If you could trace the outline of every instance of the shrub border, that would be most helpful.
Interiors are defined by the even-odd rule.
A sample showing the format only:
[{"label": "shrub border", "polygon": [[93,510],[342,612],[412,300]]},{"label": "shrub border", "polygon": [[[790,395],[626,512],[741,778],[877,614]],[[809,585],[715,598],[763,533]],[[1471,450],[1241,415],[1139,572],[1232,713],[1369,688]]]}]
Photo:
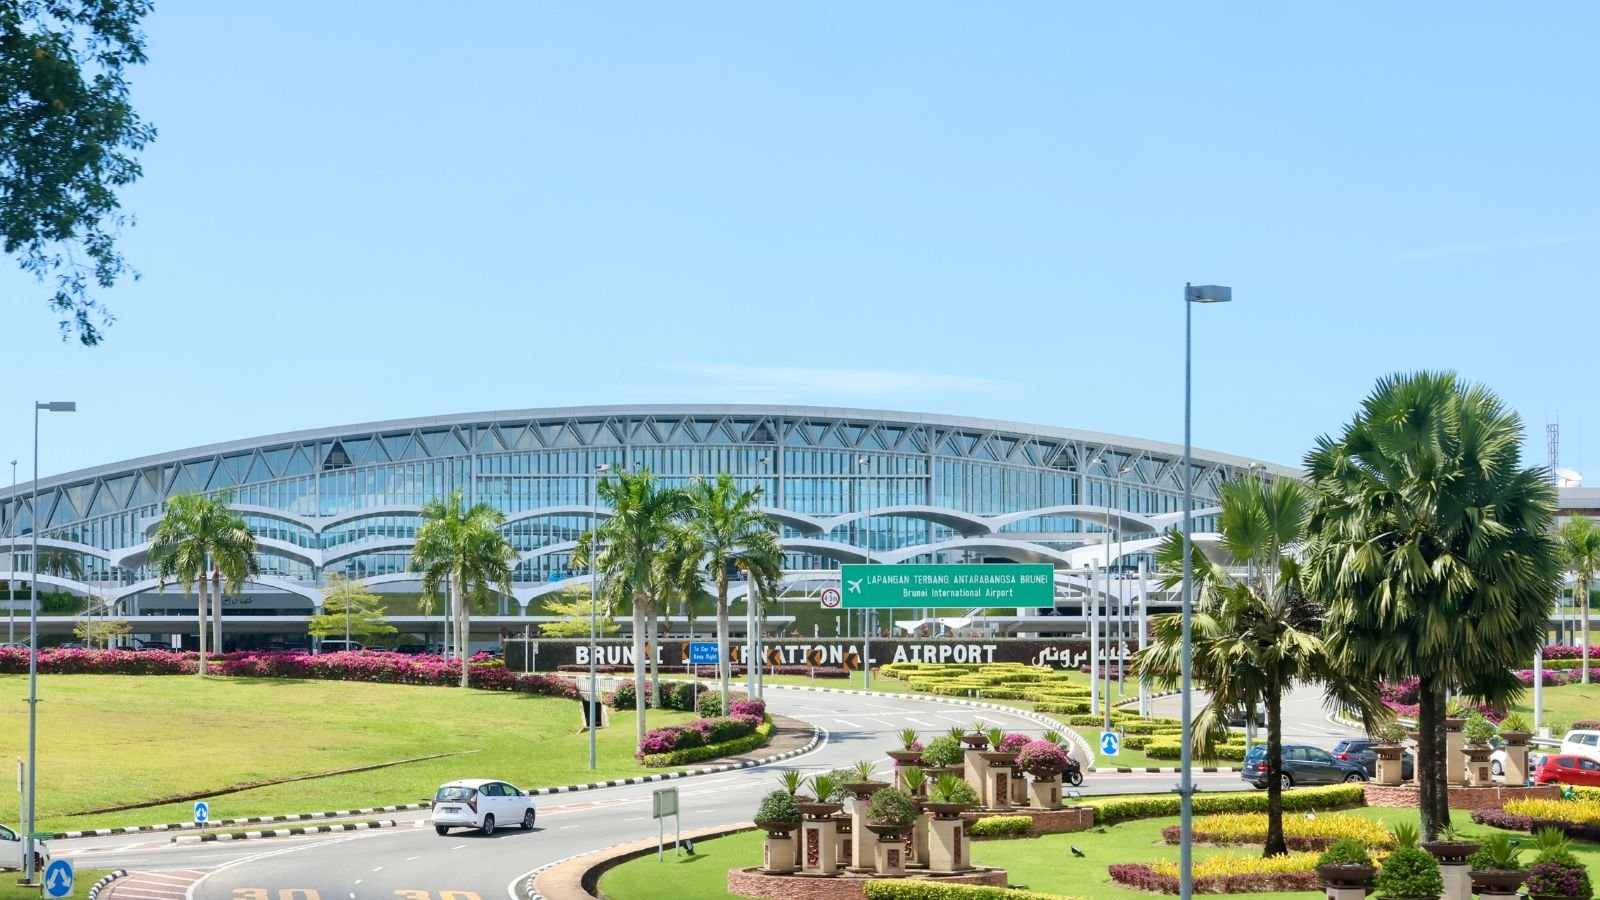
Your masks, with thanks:
[{"label": "shrub border", "polygon": [[[1195,894],[1267,893],[1272,892],[1309,891],[1317,889],[1318,877],[1314,870],[1303,872],[1286,872],[1220,876],[1196,877],[1193,882]],[[1157,874],[1149,864],[1125,864],[1108,865],[1109,875],[1115,883],[1138,890],[1175,894],[1179,892],[1179,877]],[[1238,890],[1231,882],[1244,879],[1247,884],[1260,885],[1252,890]]]},{"label": "shrub border", "polygon": [[723,756],[738,755],[764,746],[769,742],[776,727],[770,715],[766,715],[762,724],[756,727],[753,733],[718,743],[690,747],[665,753],[643,755],[641,763],[648,768],[661,768],[695,763]]}]

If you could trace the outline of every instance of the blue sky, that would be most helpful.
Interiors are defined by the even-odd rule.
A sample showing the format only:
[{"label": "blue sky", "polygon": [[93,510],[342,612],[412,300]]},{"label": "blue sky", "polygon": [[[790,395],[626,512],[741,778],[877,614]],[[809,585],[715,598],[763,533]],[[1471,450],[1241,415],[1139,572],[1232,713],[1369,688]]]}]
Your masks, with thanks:
[{"label": "blue sky", "polygon": [[[1600,433],[1585,354],[1596,333],[1600,126],[1593,114],[1594,5],[1394,4],[874,4],[214,3],[163,1],[148,22],[150,65],[135,72],[135,103],[161,131],[125,204],[140,220],[123,245],[144,279],[104,294],[120,319],[97,350],[59,342],[41,290],[11,270],[0,275],[10,383],[81,406],[46,423],[45,474],[205,443],[304,427],[471,410],[620,402],[806,402],[986,416],[1182,441],[1183,282],[1232,284],[1236,303],[1196,309],[1195,445],[1295,464],[1318,434],[1338,430],[1379,375],[1399,369],[1451,368],[1493,387],[1525,417],[1541,464],[1544,424],[1560,412],[1564,465],[1582,469],[1581,423]],[[0,455],[30,464],[26,398],[2,418]]]}]

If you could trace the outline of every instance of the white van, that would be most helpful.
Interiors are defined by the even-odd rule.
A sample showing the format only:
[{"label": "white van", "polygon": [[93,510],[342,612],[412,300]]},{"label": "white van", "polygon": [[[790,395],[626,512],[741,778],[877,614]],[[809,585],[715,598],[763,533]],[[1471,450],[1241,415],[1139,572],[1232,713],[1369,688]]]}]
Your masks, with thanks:
[{"label": "white van", "polygon": [[[0,869],[24,869],[23,846],[22,836],[17,832],[0,824]],[[36,872],[42,873],[44,866],[50,862],[51,856],[44,842],[35,840],[34,845]]]},{"label": "white van", "polygon": [[1563,739],[1560,751],[1563,755],[1569,754],[1583,756],[1600,760],[1600,730],[1574,730],[1568,732]]}]

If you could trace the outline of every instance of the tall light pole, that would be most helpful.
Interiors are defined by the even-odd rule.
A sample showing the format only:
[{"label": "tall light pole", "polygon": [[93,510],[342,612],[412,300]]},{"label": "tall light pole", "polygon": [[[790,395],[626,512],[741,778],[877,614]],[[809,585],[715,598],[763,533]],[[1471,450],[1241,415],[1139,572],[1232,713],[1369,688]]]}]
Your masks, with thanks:
[{"label": "tall light pole", "polygon": [[37,620],[38,534],[40,526],[38,506],[39,411],[72,412],[77,409],[74,401],[35,402],[33,478],[31,509],[30,604],[29,673],[29,740],[27,774],[27,812],[23,851],[26,884],[35,884],[34,834],[36,827],[35,802],[36,795],[37,681],[38,631]]},{"label": "tall light pole", "polygon": [[[747,571],[747,633],[746,644],[747,666],[747,695],[752,699],[759,699],[761,694],[761,676],[763,635],[761,631],[757,610],[756,579]],[[756,460],[764,473],[768,458],[763,456]]]},{"label": "tall light pole", "polygon": [[1180,900],[1193,900],[1193,838],[1192,703],[1191,695],[1192,685],[1192,534],[1193,488],[1191,419],[1192,379],[1192,308],[1195,303],[1231,302],[1231,287],[1215,285],[1196,286],[1186,283],[1184,295],[1185,311],[1185,349],[1183,559],[1181,611],[1181,700],[1180,865]]},{"label": "tall light pole", "polygon": [[16,492],[17,479],[16,474],[18,461],[14,459],[9,462],[12,468],[12,481],[11,500],[13,508],[11,543],[8,555],[9,567],[7,583],[8,589],[8,643],[15,643],[15,616],[14,603],[16,596],[15,576],[16,572],[15,549],[16,534],[15,523],[15,509],[19,508]]},{"label": "tall light pole", "polygon": [[[858,467],[867,473],[861,480],[866,515],[864,521],[865,544],[864,549],[866,564],[872,564],[871,540],[872,495],[870,489],[870,459],[863,455],[857,459]],[[863,655],[862,660],[864,689],[870,690],[871,680],[871,641],[874,609],[863,609],[864,636]]]},{"label": "tall light pole", "polygon": [[[589,565],[590,571],[590,598],[591,602],[589,655],[590,669],[590,687],[587,710],[589,731],[589,769],[594,770],[597,766],[596,732],[598,728],[596,702],[598,696],[597,687],[598,594],[597,587],[597,559],[599,550],[597,529],[598,507],[598,485],[605,475],[611,471],[611,464],[602,463],[596,466],[596,476],[593,481],[594,487],[591,493],[591,541]],[[645,702],[645,698],[639,696],[635,701],[641,704]]]},{"label": "tall light pole", "polygon": [[[1107,604],[1105,639],[1106,650],[1103,674],[1106,715],[1105,730],[1110,730],[1109,714],[1111,693],[1110,689],[1112,665],[1116,664],[1118,673],[1117,677],[1119,696],[1123,689],[1122,667],[1126,663],[1116,654],[1116,646],[1121,642],[1122,626],[1122,616],[1119,585],[1117,607],[1114,615],[1109,608],[1112,598],[1113,564],[1121,557],[1122,532],[1119,517],[1114,514],[1120,511],[1120,491],[1121,479],[1133,471],[1134,466],[1130,464],[1120,468],[1108,486],[1107,520],[1105,534],[1106,563],[1105,572],[1105,600]],[[1111,535],[1114,527],[1117,534],[1117,554],[1113,556],[1111,546]],[[1112,637],[1113,622],[1117,637]]]}]

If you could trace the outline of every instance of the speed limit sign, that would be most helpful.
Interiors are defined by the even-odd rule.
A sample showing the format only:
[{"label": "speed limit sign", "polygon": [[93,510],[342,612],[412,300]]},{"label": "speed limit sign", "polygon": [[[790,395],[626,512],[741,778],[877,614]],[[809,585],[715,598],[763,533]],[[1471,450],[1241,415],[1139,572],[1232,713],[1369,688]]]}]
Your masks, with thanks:
[{"label": "speed limit sign", "polygon": [[841,595],[839,590],[834,588],[827,588],[822,590],[820,597],[820,601],[823,608],[832,609],[840,608],[841,600]]}]

